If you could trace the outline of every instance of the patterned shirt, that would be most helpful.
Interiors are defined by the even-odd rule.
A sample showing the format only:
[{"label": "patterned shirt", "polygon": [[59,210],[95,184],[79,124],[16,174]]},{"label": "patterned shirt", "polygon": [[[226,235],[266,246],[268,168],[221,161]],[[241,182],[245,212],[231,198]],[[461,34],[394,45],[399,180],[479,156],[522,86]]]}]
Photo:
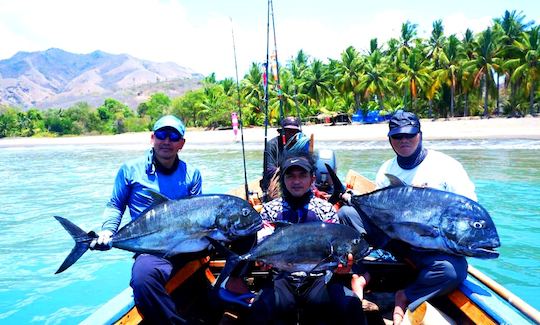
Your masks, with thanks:
[{"label": "patterned shirt", "polygon": [[281,221],[292,223],[317,222],[340,223],[335,209],[333,205],[327,201],[313,196],[308,203],[299,209],[295,209],[286,201],[282,198],[278,198],[264,204],[261,212],[261,216],[263,221],[263,228],[258,233],[258,241],[273,233],[274,229],[273,223]]}]

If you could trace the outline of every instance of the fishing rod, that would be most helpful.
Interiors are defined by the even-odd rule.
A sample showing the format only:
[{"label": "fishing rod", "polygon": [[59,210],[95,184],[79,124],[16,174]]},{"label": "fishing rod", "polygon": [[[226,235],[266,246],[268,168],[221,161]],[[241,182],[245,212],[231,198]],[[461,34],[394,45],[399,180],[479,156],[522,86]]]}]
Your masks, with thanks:
[{"label": "fishing rod", "polygon": [[[269,97],[268,90],[268,76],[269,54],[269,32],[270,10],[270,6],[268,2],[267,17],[267,21],[266,46],[266,60],[264,66],[263,78],[264,96],[264,103],[265,105],[264,110],[265,114],[264,129],[264,138],[263,171],[263,175],[266,174],[267,162],[268,164],[266,155],[268,138],[268,110],[269,100],[268,95]],[[261,183],[261,188],[268,186]],[[263,196],[266,196],[266,193],[263,193]]]},{"label": "fishing rod", "polygon": [[231,24],[231,32],[232,36],[233,50],[235,66],[236,79],[237,97],[237,103],[239,114],[239,122],[241,138],[242,150],[243,165],[244,175],[244,179],[245,197],[248,202],[249,200],[249,192],[247,176],[247,171],[245,153],[245,148],[243,132],[243,122],[242,115],[241,102],[239,82],[238,72],[236,51],[235,44],[234,31],[232,22],[232,18],[230,18]]},{"label": "fishing rod", "polygon": [[[279,64],[277,50],[276,32],[274,15],[273,4],[272,0],[269,0],[268,4],[269,6],[269,11],[271,11],[274,48],[275,72],[274,79],[276,83],[276,90],[278,95],[280,120],[282,121],[284,119],[283,102],[282,90],[281,89],[279,73]],[[283,128],[280,128],[280,135],[282,143],[285,147],[286,141]]]}]

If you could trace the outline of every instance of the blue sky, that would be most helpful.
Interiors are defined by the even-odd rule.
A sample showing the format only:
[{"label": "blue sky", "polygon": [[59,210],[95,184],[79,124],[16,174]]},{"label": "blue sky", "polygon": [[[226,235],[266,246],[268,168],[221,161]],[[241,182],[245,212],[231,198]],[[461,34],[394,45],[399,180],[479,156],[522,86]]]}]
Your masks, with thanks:
[{"label": "blue sky", "polygon": [[[160,62],[172,61],[204,74],[216,72],[218,79],[235,76],[231,29],[234,30],[240,78],[246,72],[252,62],[264,62],[266,52],[267,0],[33,0],[0,0],[0,59],[7,59],[19,51],[39,51],[54,47],[77,53],[87,53],[98,50],[115,54],[126,53],[139,58]],[[442,19],[446,35],[454,33],[461,37],[466,28],[470,28],[475,32],[481,31],[491,24],[493,18],[501,17],[506,9],[524,12],[527,21],[532,20],[540,24],[540,0],[515,0],[511,1],[493,0],[402,1],[318,0],[273,0],[276,29],[278,57],[282,63],[292,57],[301,49],[312,57],[325,61],[328,57],[337,59],[343,50],[351,45],[362,51],[368,47],[370,38],[378,37],[380,44],[392,37],[399,37],[401,24],[408,20],[418,25],[418,36],[429,36],[433,20]]]}]

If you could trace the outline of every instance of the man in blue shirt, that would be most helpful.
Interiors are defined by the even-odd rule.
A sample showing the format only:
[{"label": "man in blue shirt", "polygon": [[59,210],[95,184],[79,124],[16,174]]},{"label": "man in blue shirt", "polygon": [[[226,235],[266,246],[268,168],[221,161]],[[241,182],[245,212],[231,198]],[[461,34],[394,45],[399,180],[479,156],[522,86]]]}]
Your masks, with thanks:
[{"label": "man in blue shirt", "polygon": [[[153,146],[145,156],[124,163],[120,168],[116,177],[112,194],[104,212],[105,221],[97,238],[90,245],[91,249],[104,250],[110,249],[125,210],[128,208],[132,220],[137,219],[143,211],[151,205],[152,199],[146,188],[158,192],[171,199],[178,199],[189,196],[202,194],[202,179],[199,170],[179,159],[178,154],[185,144],[185,127],[181,120],[171,115],[161,117],[155,124],[151,138]],[[133,289],[135,302],[145,321],[152,324],[171,324],[186,323],[184,319],[177,314],[175,304],[165,289],[165,285],[173,272],[186,263],[186,259],[173,261],[148,254],[141,254],[135,257],[130,284]]]}]

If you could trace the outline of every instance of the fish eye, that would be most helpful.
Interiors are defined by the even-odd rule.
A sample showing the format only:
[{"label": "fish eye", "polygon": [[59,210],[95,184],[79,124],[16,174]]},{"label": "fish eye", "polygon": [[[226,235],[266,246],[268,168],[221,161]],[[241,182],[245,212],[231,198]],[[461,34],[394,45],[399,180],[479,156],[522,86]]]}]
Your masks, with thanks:
[{"label": "fish eye", "polygon": [[359,244],[360,243],[360,239],[353,239],[352,244],[355,245]]},{"label": "fish eye", "polygon": [[242,216],[245,217],[249,216],[251,211],[249,209],[245,208],[243,208],[241,214],[242,212]]},{"label": "fish eye", "polygon": [[472,223],[473,228],[478,229],[480,229],[484,227],[483,222],[479,221],[476,221]]}]

